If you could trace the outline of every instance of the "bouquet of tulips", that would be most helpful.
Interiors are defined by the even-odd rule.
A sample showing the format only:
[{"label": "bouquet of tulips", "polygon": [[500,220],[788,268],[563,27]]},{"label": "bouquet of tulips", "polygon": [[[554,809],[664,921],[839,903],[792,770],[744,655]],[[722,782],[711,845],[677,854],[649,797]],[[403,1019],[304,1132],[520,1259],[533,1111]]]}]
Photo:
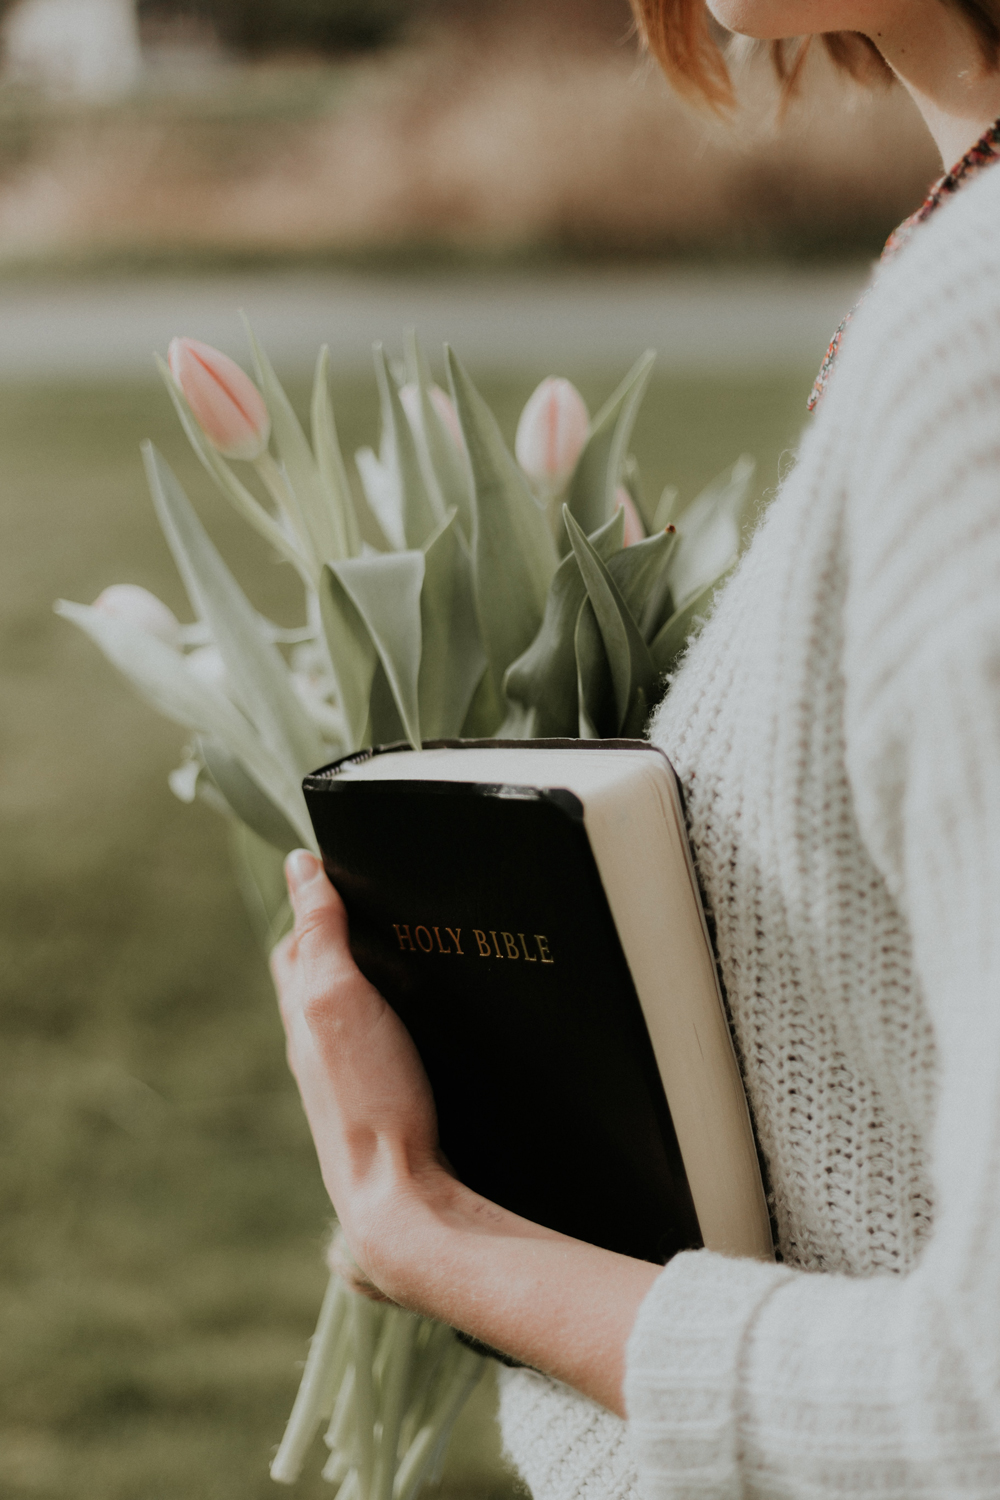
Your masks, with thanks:
[{"label": "bouquet of tulips", "polygon": [[[248,328],[258,384],[223,353],[190,339],[175,339],[160,369],[188,439],[222,495],[299,575],[303,597],[302,626],[281,630],[255,609],[233,577],[163,457],[149,444],[143,452],[153,503],[189,596],[195,623],[181,626],[165,604],[135,585],[112,585],[91,607],[62,601],[56,608],[85,631],[141,695],[191,736],[170,785],[182,802],[201,797],[230,819],[238,879],[264,943],[271,947],[288,923],[281,859],[292,847],[316,847],[300,786],[304,773],[367,744],[455,737],[609,737],[641,734],[656,697],[721,579],[736,560],[752,465],[743,458],[676,517],[673,489],[648,507],[628,445],[654,357],[646,353],[593,418],[568,380],[544,380],[523,409],[512,456],[491,411],[451,349],[444,349],[450,395],[434,382],[415,336],[398,366],[374,348],[381,412],[381,445],[354,455],[359,485],[352,484],[342,455],[328,392],[329,351],[319,353],[307,436],[265,354]],[[292,1483],[318,1430],[326,1422],[326,1478],[340,1485],[342,1500],[409,1500],[439,1471],[452,1426],[485,1363],[447,1328],[358,1295],[333,1274],[287,1430],[270,1472],[277,1481]],[[246,484],[234,465],[252,466],[257,484]]]}]

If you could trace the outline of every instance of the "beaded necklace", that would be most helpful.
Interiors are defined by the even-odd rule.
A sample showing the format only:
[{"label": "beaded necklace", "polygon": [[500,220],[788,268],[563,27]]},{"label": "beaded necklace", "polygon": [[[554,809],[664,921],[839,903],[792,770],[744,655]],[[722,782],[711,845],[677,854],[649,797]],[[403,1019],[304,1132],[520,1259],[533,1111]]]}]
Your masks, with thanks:
[{"label": "beaded necklace", "polygon": [[[998,119],[953,169],[935,183],[921,207],[901,224],[889,237],[880,258],[879,268],[894,258],[909,241],[916,229],[924,222],[971,177],[1000,158],[1000,119]],[[842,343],[845,331],[872,289],[870,286],[840,324],[832,339],[807,404],[809,412],[815,409],[824,393]]]}]

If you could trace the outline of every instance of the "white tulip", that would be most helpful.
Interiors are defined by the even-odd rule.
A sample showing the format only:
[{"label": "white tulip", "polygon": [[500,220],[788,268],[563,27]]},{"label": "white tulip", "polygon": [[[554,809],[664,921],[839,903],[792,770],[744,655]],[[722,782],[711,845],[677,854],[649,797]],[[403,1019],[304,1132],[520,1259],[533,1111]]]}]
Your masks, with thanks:
[{"label": "white tulip", "polygon": [[141,586],[129,584],[115,584],[105,589],[94,603],[93,609],[155,637],[168,645],[175,647],[179,645],[181,627],[173,612],[156,596]]},{"label": "white tulip", "polygon": [[221,654],[215,645],[206,645],[195,649],[188,654],[185,659],[188,669],[204,686],[216,691],[228,692],[229,685],[226,667]]}]

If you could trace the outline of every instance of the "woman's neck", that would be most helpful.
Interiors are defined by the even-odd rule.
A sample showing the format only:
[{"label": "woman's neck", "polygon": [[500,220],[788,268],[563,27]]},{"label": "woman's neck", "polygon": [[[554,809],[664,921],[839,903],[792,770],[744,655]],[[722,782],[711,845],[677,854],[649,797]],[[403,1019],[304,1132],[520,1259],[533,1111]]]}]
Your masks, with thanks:
[{"label": "woman's neck", "polygon": [[976,35],[957,10],[939,0],[900,0],[900,4],[881,7],[884,14],[881,26],[865,30],[913,98],[940,150],[945,169],[951,169],[1000,116],[1000,72],[988,68]]}]

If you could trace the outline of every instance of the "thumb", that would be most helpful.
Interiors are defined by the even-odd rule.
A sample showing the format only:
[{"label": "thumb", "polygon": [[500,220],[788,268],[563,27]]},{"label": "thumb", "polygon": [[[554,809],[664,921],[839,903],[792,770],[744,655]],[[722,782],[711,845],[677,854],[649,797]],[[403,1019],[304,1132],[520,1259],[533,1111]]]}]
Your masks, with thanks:
[{"label": "thumb", "polygon": [[338,894],[326,876],[322,863],[315,855],[303,848],[292,852],[285,861],[285,872],[295,924],[295,934],[298,944],[315,937],[323,944],[337,944],[346,940],[346,915]]}]

